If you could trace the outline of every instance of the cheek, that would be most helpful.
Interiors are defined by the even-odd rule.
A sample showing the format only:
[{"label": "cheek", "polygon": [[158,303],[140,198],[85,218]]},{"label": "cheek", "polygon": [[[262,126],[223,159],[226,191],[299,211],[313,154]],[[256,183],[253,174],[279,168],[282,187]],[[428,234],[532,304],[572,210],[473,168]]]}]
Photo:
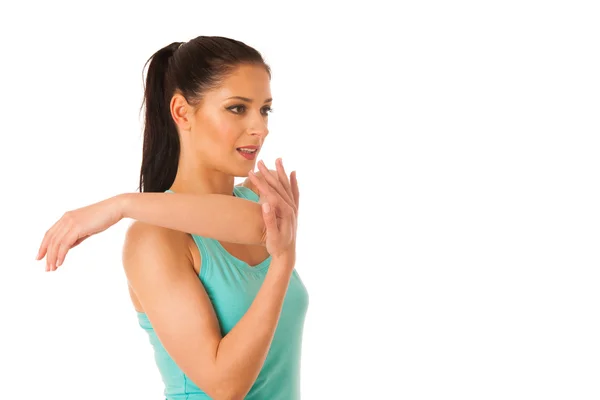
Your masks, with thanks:
[{"label": "cheek", "polygon": [[219,158],[228,155],[235,151],[235,147],[241,146],[240,136],[244,131],[241,119],[230,116],[215,109],[207,114],[203,114],[198,120],[197,127],[199,128],[198,137],[196,145],[196,151],[204,154],[205,159]]},{"label": "cheek", "polygon": [[236,132],[240,131],[234,125],[226,121],[215,121],[209,126],[205,125],[205,129],[197,135],[199,139],[195,144],[195,156],[203,162],[213,166],[220,165],[224,162],[228,163],[230,159],[236,151],[235,148],[240,145]]},{"label": "cheek", "polygon": [[241,130],[238,125],[230,121],[225,120],[219,122],[214,132],[214,139],[217,145],[225,150],[225,151],[234,149],[238,142]]}]

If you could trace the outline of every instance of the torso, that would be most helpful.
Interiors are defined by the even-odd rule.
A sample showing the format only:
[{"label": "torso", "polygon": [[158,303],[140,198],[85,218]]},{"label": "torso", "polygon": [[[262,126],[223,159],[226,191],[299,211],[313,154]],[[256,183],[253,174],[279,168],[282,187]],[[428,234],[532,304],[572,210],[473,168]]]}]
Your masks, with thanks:
[{"label": "torso", "polygon": [[[265,247],[260,245],[247,245],[225,242],[219,242],[225,250],[235,257],[247,263],[251,266],[256,266],[270,256]],[[183,241],[182,245],[189,253],[190,260],[197,275],[199,276],[201,265],[201,258],[199,250],[191,235],[182,232],[171,230],[172,234],[180,236],[179,240]],[[130,297],[136,311],[144,313],[144,310],[133,289],[129,285],[129,291]]]},{"label": "torso", "polygon": [[[221,241],[219,242],[228,253],[252,266],[256,266],[270,256],[265,246],[260,245],[246,245]],[[189,257],[197,276],[200,274],[201,262],[201,256],[198,248],[190,234],[184,233],[179,231],[171,230],[172,234],[180,236],[182,245],[189,253]],[[140,312],[144,312],[143,308],[140,303],[132,288],[129,286],[130,297],[136,311]],[[248,178],[242,185],[253,191],[260,196],[260,192],[254,186]],[[273,170],[271,173],[275,173]]]},{"label": "torso", "polygon": [[[269,253],[267,251],[265,246],[259,245],[244,245],[235,243],[221,242],[220,243],[225,249],[228,253],[237,258],[245,262],[251,266],[255,266],[259,264],[269,257]],[[194,252],[198,253],[198,249],[196,247]]]}]

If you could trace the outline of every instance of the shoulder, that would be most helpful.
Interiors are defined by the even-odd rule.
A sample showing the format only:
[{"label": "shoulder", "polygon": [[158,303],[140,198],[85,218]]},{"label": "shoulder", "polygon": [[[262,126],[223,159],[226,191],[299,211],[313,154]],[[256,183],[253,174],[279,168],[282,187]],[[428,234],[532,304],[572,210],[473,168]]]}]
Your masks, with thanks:
[{"label": "shoulder", "polygon": [[159,243],[173,247],[177,247],[184,243],[186,234],[182,232],[165,228],[158,226],[149,224],[139,221],[133,221],[131,225],[128,228],[126,233],[125,244],[128,246],[143,246],[148,247],[148,243],[158,244]]},{"label": "shoulder", "polygon": [[[163,261],[167,264],[179,265],[184,267],[188,265],[193,266],[193,257],[190,248],[190,241],[194,240],[186,233],[149,224],[138,221],[134,221],[127,229],[123,246],[123,264],[126,271],[133,271],[139,268],[142,269],[147,268],[148,261],[159,259]],[[151,263],[159,265],[161,263]]]}]

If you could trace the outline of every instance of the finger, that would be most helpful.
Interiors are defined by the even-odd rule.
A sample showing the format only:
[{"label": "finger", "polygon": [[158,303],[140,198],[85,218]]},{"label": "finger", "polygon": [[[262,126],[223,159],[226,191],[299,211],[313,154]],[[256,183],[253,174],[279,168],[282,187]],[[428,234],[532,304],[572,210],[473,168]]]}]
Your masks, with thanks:
[{"label": "finger", "polygon": [[276,217],[275,209],[267,202],[262,204],[263,217],[267,231],[267,235],[275,235],[279,233],[277,224]]},{"label": "finger", "polygon": [[44,242],[42,254],[45,255],[46,260],[46,264],[45,271],[47,272],[51,270],[51,253],[53,248],[53,244],[56,239],[56,235],[59,231],[62,224],[62,220],[59,220],[47,233],[44,239]]},{"label": "finger", "polygon": [[282,159],[278,158],[276,161],[276,169],[279,181],[283,187],[287,194],[290,200],[293,200],[293,195],[288,177],[283,165]]},{"label": "finger", "polygon": [[262,197],[269,199],[274,202],[278,198],[277,193],[266,181],[261,175],[260,179],[253,171],[249,171],[248,177],[251,181],[258,189]]},{"label": "finger", "polygon": [[266,167],[262,160],[258,162],[258,167],[261,172],[261,178],[264,178],[268,183],[282,198],[285,202],[291,206],[293,205],[292,199],[288,196],[283,187],[277,178],[272,175]]},{"label": "finger", "polygon": [[[276,187],[268,183],[263,173],[258,175],[252,171],[249,174],[250,179],[258,189],[261,195],[265,202],[267,201],[271,203],[271,207],[275,207],[277,209],[282,205],[290,206],[286,200],[281,196],[280,192],[276,190]],[[272,175],[271,178],[275,178]],[[266,172],[270,175],[272,174]]]},{"label": "finger", "polygon": [[61,242],[58,248],[56,263],[56,268],[60,267],[64,261],[68,250],[72,248],[77,239],[77,234],[72,231],[66,235]]},{"label": "finger", "polygon": [[291,188],[293,195],[294,200],[296,207],[296,211],[298,211],[299,205],[299,196],[300,198],[298,184],[296,173],[296,171],[293,171],[290,176],[291,180]]},{"label": "finger", "polygon": [[50,257],[50,252],[52,248],[53,239],[50,239],[50,242],[48,246],[48,251],[46,255],[46,269],[45,267],[46,272],[49,272],[51,270]]},{"label": "finger", "polygon": [[49,231],[47,231],[44,236],[41,243],[37,253],[36,260],[41,260],[41,258],[45,255],[47,243],[47,239],[49,234]]},{"label": "finger", "polygon": [[43,256],[43,253],[45,253],[44,248],[44,243],[45,237],[44,237],[41,243],[36,256],[36,260],[40,260]]},{"label": "finger", "polygon": [[47,260],[49,262],[50,270],[53,271],[57,269],[57,264],[56,266],[58,254],[59,249],[65,238],[69,232],[69,227],[64,224],[63,223],[61,229],[57,231],[52,241],[48,251]]},{"label": "finger", "polygon": [[53,271],[54,269],[55,249],[58,244],[57,241],[58,241],[56,237],[53,237],[48,247],[48,252],[46,256],[47,268],[48,271]]},{"label": "finger", "polygon": [[287,216],[293,212],[293,204],[290,204],[281,197],[280,193],[275,190],[275,188],[267,183],[263,175],[258,176],[252,171],[250,171],[248,176],[261,193],[261,198],[263,198],[263,202],[269,202],[271,207],[277,215],[283,216],[283,215]]},{"label": "finger", "polygon": [[37,260],[40,260],[46,255],[48,247],[55,231],[56,231],[56,229],[59,224],[60,220],[59,219],[46,233],[43,239],[39,249],[38,252]]},{"label": "finger", "polygon": [[67,244],[63,242],[58,246],[57,257],[55,267],[55,269],[59,268],[62,264],[70,246]]},{"label": "finger", "polygon": [[55,248],[57,244],[57,239],[55,235],[54,235],[51,240],[49,245],[48,246],[46,257],[47,271],[53,271],[54,262],[54,258]]}]

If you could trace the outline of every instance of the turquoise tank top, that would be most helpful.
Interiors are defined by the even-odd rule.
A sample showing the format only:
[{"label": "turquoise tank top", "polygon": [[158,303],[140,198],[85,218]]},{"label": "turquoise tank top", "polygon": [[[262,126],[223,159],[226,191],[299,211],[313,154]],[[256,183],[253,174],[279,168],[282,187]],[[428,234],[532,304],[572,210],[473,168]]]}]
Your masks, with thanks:
[{"label": "turquoise tank top", "polygon": [[[308,306],[308,293],[296,270],[294,268],[289,284],[276,330],[267,356],[259,375],[245,399],[250,400],[300,400],[300,379],[302,336],[305,317]],[[263,282],[271,262],[270,256],[259,264],[253,267],[228,253],[218,241],[210,238],[192,235],[201,255],[201,267],[199,277],[214,307],[223,337],[229,332],[247,311],[259,290]],[[147,332],[154,351],[155,360],[165,385],[164,394],[167,400],[191,400],[210,399],[210,397],[185,375],[165,350],[157,336],[146,314],[137,312],[139,324]],[[233,195],[258,202],[258,195],[248,188],[236,186]]]}]

